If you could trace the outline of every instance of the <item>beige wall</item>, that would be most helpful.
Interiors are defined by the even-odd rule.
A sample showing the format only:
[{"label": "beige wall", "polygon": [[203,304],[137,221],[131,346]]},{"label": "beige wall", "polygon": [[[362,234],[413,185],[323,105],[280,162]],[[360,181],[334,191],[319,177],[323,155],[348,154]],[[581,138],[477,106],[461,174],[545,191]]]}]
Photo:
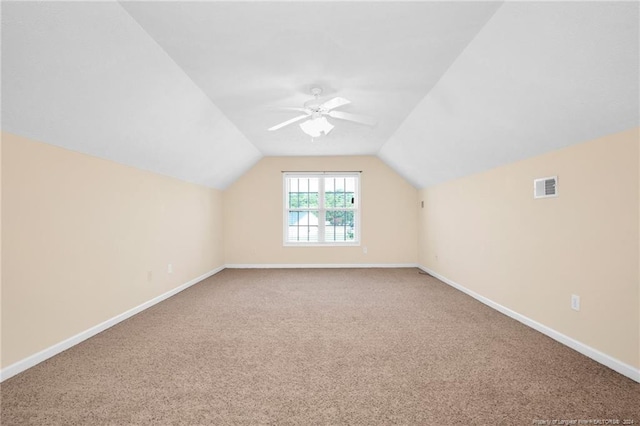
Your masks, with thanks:
[{"label": "beige wall", "polygon": [[[420,264],[481,295],[636,368],[640,367],[639,220],[639,139],[638,128],[577,145],[479,174],[421,190],[418,198],[426,202],[419,214],[419,260]],[[558,197],[534,200],[532,194],[533,178],[558,175]],[[577,312],[570,309],[571,293],[581,296],[581,310]]]},{"label": "beige wall", "polygon": [[[224,264],[222,225],[222,192],[3,133],[2,151],[2,368],[7,366],[128,310]],[[175,271],[170,275],[166,269],[171,262]]]},{"label": "beige wall", "polygon": [[[417,190],[378,159],[370,156],[350,157],[265,157],[230,187],[224,194],[225,251],[227,264],[415,264],[417,260]],[[282,171],[351,171],[362,170],[361,179],[361,247],[283,247],[283,194]],[[362,252],[366,245],[368,253]]]},{"label": "beige wall", "polygon": [[[225,264],[411,264],[416,262],[498,303],[633,366],[640,367],[640,213],[640,137],[636,129],[418,191],[375,157],[266,157],[224,192],[199,186],[3,133],[1,163],[2,204],[0,209],[2,247],[1,278],[2,367],[8,366]],[[360,247],[284,247],[282,243],[282,170],[362,170],[362,242]],[[557,174],[559,178],[559,198],[533,200],[532,179]],[[582,308],[578,313],[569,308],[570,294],[581,295]],[[167,274],[167,263],[173,263],[174,273]],[[425,209],[417,208],[420,200],[425,200]]]}]

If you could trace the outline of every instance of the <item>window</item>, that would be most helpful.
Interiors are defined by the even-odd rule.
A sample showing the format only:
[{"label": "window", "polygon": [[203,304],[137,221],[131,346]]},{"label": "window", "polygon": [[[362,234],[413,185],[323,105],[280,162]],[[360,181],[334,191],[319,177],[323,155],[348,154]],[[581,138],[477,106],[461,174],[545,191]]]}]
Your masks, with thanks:
[{"label": "window", "polygon": [[358,245],[360,240],[359,207],[359,173],[315,172],[317,173],[284,173],[284,245]]}]

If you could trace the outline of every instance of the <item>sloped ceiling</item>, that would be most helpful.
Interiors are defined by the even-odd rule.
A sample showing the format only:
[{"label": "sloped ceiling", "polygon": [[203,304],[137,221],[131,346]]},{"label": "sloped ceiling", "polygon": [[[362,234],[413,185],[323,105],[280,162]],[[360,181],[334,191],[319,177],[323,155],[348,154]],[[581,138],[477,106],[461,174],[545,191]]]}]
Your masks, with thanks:
[{"label": "sloped ceiling", "polygon": [[[639,3],[635,2],[175,2],[2,2],[2,130],[211,187],[224,189],[264,155],[377,155],[418,188],[480,171],[639,125]],[[366,114],[379,120],[375,128],[332,119],[335,129],[328,135],[313,141],[294,124],[272,133],[266,129],[298,114],[276,107],[299,106],[311,98],[310,87],[321,85],[324,97],[342,96],[352,101],[343,111]]]},{"label": "sloped ceiling", "polygon": [[638,3],[567,2],[563,3],[525,2],[504,4],[440,79],[438,83],[421,101],[382,148],[378,155],[387,163],[398,170],[418,187],[428,186],[509,163],[573,144],[639,126],[639,26]]}]

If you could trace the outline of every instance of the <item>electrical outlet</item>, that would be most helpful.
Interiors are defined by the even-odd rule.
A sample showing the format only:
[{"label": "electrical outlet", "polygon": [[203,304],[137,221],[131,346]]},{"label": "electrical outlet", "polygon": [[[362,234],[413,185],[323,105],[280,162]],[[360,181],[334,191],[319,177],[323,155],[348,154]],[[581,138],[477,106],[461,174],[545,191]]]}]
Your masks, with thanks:
[{"label": "electrical outlet", "polygon": [[173,268],[171,263],[169,263],[168,266],[167,271],[168,269],[168,273],[171,273],[169,274],[173,273]]},{"label": "electrical outlet", "polygon": [[147,274],[147,281],[152,281],[153,276],[152,271],[148,271]]},{"label": "electrical outlet", "polygon": [[576,295],[571,295],[571,309],[578,311],[580,310],[580,296]]},{"label": "electrical outlet", "polygon": [[366,254],[367,254],[368,251],[367,246],[363,246],[363,253]]}]

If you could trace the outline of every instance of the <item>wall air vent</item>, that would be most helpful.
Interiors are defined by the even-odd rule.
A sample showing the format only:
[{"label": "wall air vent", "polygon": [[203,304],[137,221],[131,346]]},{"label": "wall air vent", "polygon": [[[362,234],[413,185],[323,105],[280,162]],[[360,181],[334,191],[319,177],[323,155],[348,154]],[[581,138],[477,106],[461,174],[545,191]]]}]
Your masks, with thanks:
[{"label": "wall air vent", "polygon": [[558,179],[556,175],[551,177],[540,178],[534,180],[534,198],[539,198],[558,197],[558,192],[557,183]]}]

